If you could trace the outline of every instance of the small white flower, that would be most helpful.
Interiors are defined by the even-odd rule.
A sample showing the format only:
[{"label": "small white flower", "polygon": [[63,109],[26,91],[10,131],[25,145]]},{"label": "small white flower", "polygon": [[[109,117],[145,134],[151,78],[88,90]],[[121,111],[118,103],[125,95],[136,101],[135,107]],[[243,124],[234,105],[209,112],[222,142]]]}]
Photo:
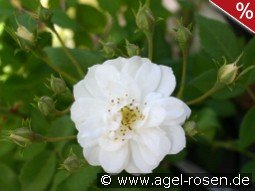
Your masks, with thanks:
[{"label": "small white flower", "polygon": [[[55,24],[54,25],[54,26],[56,30],[62,39],[65,44],[66,47],[70,48],[74,48],[75,46],[74,38],[74,34],[72,30],[70,29],[65,28],[61,28],[61,27]],[[60,47],[62,46],[59,40],[56,35],[52,32],[53,37],[52,42],[52,46],[55,47]]]},{"label": "small white flower", "polygon": [[164,7],[169,11],[173,13],[175,13],[180,10],[180,6],[177,0],[162,0],[162,3],[163,7]]},{"label": "small white flower", "polygon": [[90,68],[85,78],[74,86],[74,93],[75,101],[71,109],[71,117],[75,124],[78,131],[78,141],[84,150],[84,155],[90,165],[101,165],[106,172],[111,173],[118,173],[124,170],[130,173],[149,173],[158,166],[162,159],[168,154],[175,154],[181,151],[186,145],[186,140],[184,131],[181,126],[190,114],[191,112],[187,105],[180,100],[170,96],[175,88],[176,81],[171,68],[164,66],[154,64],[148,59],[136,56],[129,59],[121,58],[106,61],[101,65],[96,65]]},{"label": "small white flower", "polygon": [[27,28],[21,25],[21,27],[20,25],[17,29],[16,35],[28,41],[33,42],[34,40],[34,36],[30,31],[29,32]]},{"label": "small white flower", "polygon": [[49,0],[40,0],[41,5],[46,8],[49,8]]},{"label": "small white flower", "polygon": [[97,0],[78,0],[78,3],[83,4],[89,5],[95,7],[99,7],[99,4]]}]

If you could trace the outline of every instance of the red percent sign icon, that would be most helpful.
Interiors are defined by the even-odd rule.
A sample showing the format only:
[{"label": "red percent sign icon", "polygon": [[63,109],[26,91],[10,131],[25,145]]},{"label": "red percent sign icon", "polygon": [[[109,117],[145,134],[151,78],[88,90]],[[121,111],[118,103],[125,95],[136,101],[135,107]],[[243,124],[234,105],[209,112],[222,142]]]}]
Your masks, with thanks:
[{"label": "red percent sign icon", "polygon": [[255,34],[255,0],[210,0],[211,3],[227,14],[250,31]]}]

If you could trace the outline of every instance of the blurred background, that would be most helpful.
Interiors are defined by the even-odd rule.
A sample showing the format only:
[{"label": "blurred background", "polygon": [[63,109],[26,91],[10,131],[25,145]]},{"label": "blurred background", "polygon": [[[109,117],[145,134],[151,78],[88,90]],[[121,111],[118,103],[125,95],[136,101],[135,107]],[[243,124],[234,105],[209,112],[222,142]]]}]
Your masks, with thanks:
[{"label": "blurred background", "polygon": [[[33,132],[43,135],[54,137],[75,135],[76,131],[68,113],[44,116],[38,108],[38,101],[42,96],[47,96],[53,99],[58,110],[63,111],[71,105],[73,99],[71,94],[73,83],[81,78],[73,66],[65,51],[66,47],[81,66],[83,71],[93,65],[118,56],[127,56],[127,41],[139,48],[141,55],[146,57],[148,48],[146,39],[143,33],[136,28],[135,16],[140,4],[146,1],[111,0],[0,0],[0,132],[1,136],[0,149],[0,191],[40,191],[99,190],[95,185],[96,173],[103,171],[98,167],[92,167],[85,164],[71,172],[64,164],[72,149],[78,160],[83,160],[82,151],[76,141],[66,141],[54,143],[32,143],[14,139],[9,135],[19,128],[31,128]],[[181,52],[175,38],[176,33],[174,29],[178,28],[178,20],[182,19],[183,26],[187,26],[192,23],[192,37],[189,48],[187,81],[184,99],[186,101],[196,98],[210,89],[216,80],[219,67],[214,61],[224,64],[222,57],[226,57],[227,63],[233,63],[243,51],[243,55],[238,65],[244,69],[254,65],[255,40],[253,35],[220,12],[206,0],[150,0],[150,7],[157,21],[155,27],[153,38],[154,52],[153,61],[158,64],[171,66],[180,83],[182,60]],[[253,69],[232,86],[223,89],[201,104],[192,106],[192,116],[190,120],[195,123],[195,129],[188,136],[187,148],[177,155],[173,156],[167,156],[155,172],[187,173],[192,169],[214,173],[235,173],[242,172],[255,173],[255,119],[255,96],[255,73]],[[55,94],[51,87],[52,74],[58,78],[62,76],[69,90],[60,94]],[[17,30],[19,26],[23,26],[34,35],[35,40],[31,42],[17,40]],[[55,67],[60,68],[62,72],[71,76],[71,80],[55,71]],[[53,24],[55,31],[51,31],[50,24]],[[59,170],[62,164],[63,169]]]}]

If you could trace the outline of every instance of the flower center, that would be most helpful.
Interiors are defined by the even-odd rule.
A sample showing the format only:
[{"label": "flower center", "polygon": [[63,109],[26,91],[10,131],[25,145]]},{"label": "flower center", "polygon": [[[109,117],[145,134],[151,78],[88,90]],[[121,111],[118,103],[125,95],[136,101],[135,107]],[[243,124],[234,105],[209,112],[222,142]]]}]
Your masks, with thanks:
[{"label": "flower center", "polygon": [[110,136],[116,140],[121,140],[123,141],[130,138],[131,136],[131,134],[134,128],[134,125],[136,122],[144,119],[144,115],[141,112],[137,106],[133,106],[133,103],[130,104],[125,106],[121,108],[120,112],[121,120],[120,126],[117,130],[113,131],[110,131]]},{"label": "flower center", "polygon": [[133,127],[132,127],[135,122],[143,118],[143,116],[138,108],[139,107],[136,107],[133,109],[127,106],[126,106],[122,108],[121,111],[122,118],[121,123],[120,132],[121,130],[123,131],[132,130]]},{"label": "flower center", "polygon": [[131,106],[125,106],[120,110],[122,118],[121,123],[120,129],[116,130],[116,136],[115,140],[118,140],[119,137],[123,142],[126,139],[130,137],[130,133],[131,133],[134,127],[135,122],[136,122],[143,119],[144,117],[138,108],[138,107],[131,108],[132,104]]}]

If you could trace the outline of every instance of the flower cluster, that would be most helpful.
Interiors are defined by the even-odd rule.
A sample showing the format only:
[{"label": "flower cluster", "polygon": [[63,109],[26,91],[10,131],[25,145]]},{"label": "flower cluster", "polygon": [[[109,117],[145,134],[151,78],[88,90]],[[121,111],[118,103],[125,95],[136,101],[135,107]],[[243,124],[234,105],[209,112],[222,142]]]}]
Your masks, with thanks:
[{"label": "flower cluster", "polygon": [[164,157],[168,154],[175,154],[181,151],[186,145],[186,140],[184,131],[181,126],[189,116],[191,112],[187,105],[177,98],[169,96],[174,92],[176,84],[176,80],[171,68],[164,66],[154,64],[148,59],[135,56],[128,59],[119,57],[119,58],[107,61],[100,65],[96,65],[90,68],[85,78],[74,86],[74,93],[75,101],[72,106],[71,111],[71,117],[75,124],[78,131],[78,141],[84,150],[84,155],[89,164],[102,166],[105,171],[109,173],[118,173],[124,170],[130,173],[149,173],[158,166]]}]

